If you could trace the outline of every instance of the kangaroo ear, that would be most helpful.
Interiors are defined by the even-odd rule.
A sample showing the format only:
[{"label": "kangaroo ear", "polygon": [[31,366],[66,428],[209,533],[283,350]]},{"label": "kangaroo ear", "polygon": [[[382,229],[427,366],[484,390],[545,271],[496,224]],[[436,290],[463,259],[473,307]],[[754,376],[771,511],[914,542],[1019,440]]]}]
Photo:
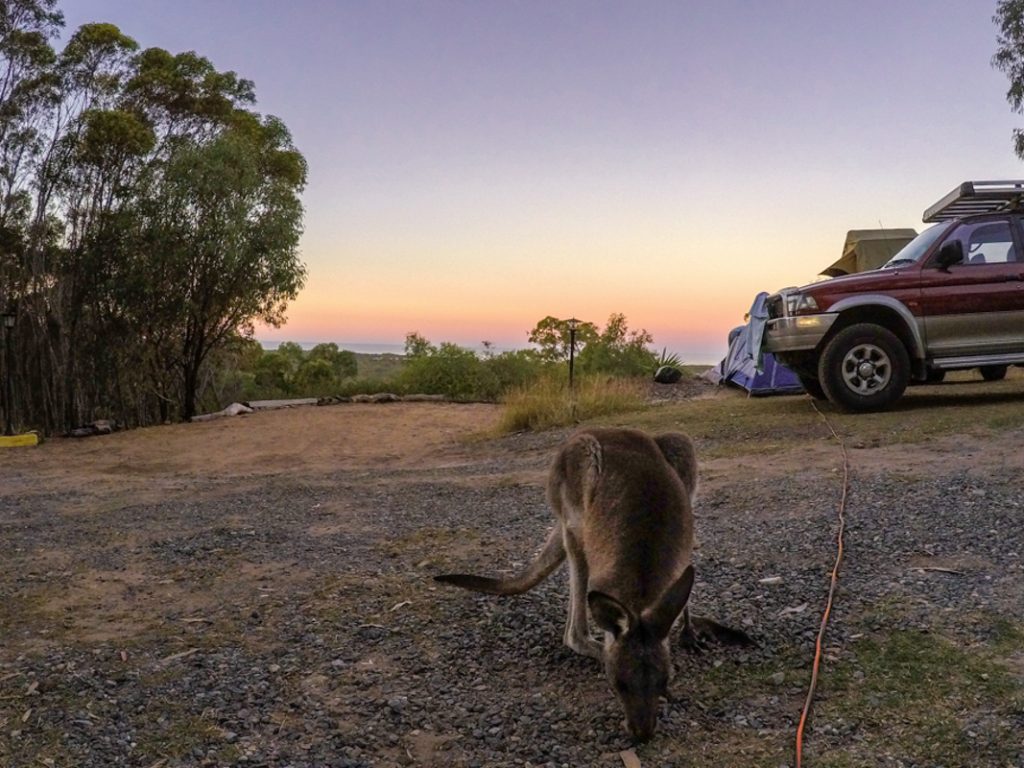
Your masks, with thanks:
[{"label": "kangaroo ear", "polygon": [[694,569],[691,564],[676,581],[662,595],[657,603],[645,611],[642,618],[655,636],[660,639],[667,637],[675,621],[687,604],[694,581]]},{"label": "kangaroo ear", "polygon": [[697,489],[698,481],[698,468],[695,448],[689,437],[676,431],[655,436],[654,440],[667,462],[680,478],[688,495],[694,497]]},{"label": "kangaroo ear", "polygon": [[599,628],[610,633],[616,638],[630,631],[638,623],[636,617],[624,606],[614,598],[604,593],[596,591],[589,591],[587,598],[591,614]]}]

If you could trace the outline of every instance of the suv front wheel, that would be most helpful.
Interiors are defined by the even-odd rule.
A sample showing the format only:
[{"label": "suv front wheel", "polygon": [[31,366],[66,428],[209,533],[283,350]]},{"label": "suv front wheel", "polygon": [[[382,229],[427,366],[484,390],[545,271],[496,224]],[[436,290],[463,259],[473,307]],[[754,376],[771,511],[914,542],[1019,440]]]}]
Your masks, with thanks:
[{"label": "suv front wheel", "polygon": [[819,361],[818,379],[830,401],[848,410],[865,411],[884,409],[900,397],[908,384],[910,363],[907,351],[897,336],[884,327],[869,323],[858,323],[841,330],[827,343]]}]

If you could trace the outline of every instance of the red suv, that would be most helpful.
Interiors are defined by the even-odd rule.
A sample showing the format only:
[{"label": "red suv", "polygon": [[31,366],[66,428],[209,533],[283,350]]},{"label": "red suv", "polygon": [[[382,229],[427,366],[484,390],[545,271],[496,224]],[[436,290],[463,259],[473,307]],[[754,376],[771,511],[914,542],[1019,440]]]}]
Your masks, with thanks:
[{"label": "red suv", "polygon": [[860,411],[883,409],[899,398],[910,381],[940,381],[946,371],[978,367],[986,380],[1003,379],[1009,364],[1024,364],[1024,181],[975,181],[962,184],[924,212],[923,221],[932,224],[879,269],[780,291],[769,298],[763,348],[796,372],[810,395],[829,400],[846,409]]}]

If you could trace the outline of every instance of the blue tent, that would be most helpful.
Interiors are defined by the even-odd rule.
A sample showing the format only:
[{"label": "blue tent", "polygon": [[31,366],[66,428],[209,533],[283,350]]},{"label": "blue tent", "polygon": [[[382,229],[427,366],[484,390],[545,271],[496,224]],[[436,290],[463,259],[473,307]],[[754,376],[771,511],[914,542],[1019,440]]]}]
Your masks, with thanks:
[{"label": "blue tent", "polygon": [[767,318],[765,303],[768,293],[762,292],[756,297],[749,314],[747,324],[733,329],[729,334],[729,345],[727,354],[720,364],[709,370],[705,375],[711,381],[721,384],[730,383],[744,388],[753,396],[803,393],[804,389],[795,373],[777,361],[772,354],[761,352],[764,324]]}]

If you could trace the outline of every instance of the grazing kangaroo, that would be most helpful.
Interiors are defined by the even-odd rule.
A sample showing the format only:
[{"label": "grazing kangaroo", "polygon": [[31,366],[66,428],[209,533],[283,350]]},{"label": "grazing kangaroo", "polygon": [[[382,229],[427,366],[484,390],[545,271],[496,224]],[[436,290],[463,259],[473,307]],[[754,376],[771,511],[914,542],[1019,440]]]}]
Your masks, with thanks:
[{"label": "grazing kangaroo", "polygon": [[[502,580],[466,574],[439,575],[435,580],[476,591],[499,595],[519,595],[540,583],[569,557],[570,599],[564,642],[574,651],[603,661],[607,677],[622,704],[629,732],[636,740],[648,740],[655,732],[660,697],[667,697],[671,670],[668,634],[681,612],[684,616],[684,641],[696,644],[695,622],[721,639],[741,643],[750,641],[745,634],[704,619],[691,621],[686,607],[694,579],[692,556],[694,529],[692,506],[697,486],[697,463],[692,441],[680,432],[652,437],[631,429],[584,429],[571,436],[556,455],[549,473],[547,497],[558,521],[539,554],[521,575]],[[603,646],[589,636],[587,608],[604,634]]]}]

